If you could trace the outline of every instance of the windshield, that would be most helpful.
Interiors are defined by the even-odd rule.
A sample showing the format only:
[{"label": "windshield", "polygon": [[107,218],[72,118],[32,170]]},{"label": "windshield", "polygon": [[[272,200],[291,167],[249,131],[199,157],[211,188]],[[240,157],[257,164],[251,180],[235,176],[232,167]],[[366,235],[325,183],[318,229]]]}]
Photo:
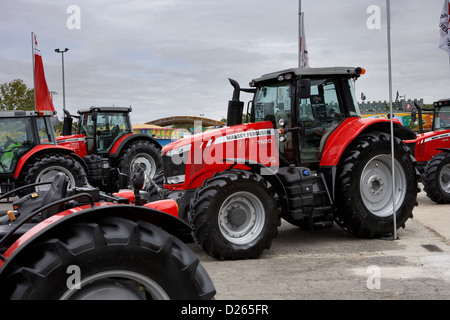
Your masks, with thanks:
[{"label": "windshield", "polygon": [[254,111],[255,122],[267,121],[271,121],[276,128],[278,121],[281,118],[288,120],[291,118],[291,86],[289,82],[284,84],[271,85],[259,87],[256,95]]},{"label": "windshield", "polygon": [[0,118],[0,173],[10,173],[14,171],[19,158],[30,149],[35,144],[30,118]]},{"label": "windshield", "polygon": [[444,106],[442,107],[436,107],[435,110],[435,130],[446,130],[450,129],[450,106]]}]

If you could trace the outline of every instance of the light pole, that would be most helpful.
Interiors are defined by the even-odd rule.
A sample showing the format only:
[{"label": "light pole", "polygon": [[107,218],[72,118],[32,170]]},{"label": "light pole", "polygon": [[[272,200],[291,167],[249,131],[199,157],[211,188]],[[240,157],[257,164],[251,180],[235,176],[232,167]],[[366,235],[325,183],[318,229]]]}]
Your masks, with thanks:
[{"label": "light pole", "polygon": [[56,53],[61,53],[62,55],[62,72],[63,90],[63,109],[65,112],[65,85],[64,68],[64,53],[68,51],[70,49],[66,48],[64,50],[56,49],[55,50]]}]

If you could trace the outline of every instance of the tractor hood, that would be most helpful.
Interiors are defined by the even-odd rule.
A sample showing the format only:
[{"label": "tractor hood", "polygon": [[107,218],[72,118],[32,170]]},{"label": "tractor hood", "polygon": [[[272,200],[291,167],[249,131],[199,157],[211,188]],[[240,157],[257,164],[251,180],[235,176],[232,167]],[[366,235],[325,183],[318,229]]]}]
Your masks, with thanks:
[{"label": "tractor hood", "polygon": [[233,126],[229,126],[216,129],[194,135],[171,143],[165,146],[162,150],[163,157],[174,150],[184,149],[191,145],[202,146],[206,143],[209,145],[214,142],[217,143],[220,141],[226,142],[244,139],[252,137],[263,136],[274,134],[273,124],[269,121],[265,122],[246,124],[242,124]]}]

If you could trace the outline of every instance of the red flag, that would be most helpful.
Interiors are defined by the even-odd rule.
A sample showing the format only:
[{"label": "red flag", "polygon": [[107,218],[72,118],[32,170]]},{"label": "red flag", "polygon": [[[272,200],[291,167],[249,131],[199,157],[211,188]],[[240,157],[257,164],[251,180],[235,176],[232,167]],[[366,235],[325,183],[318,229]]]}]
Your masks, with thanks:
[{"label": "red flag", "polygon": [[50,93],[46,82],[44,70],[43,63],[40,51],[38,46],[36,34],[32,33],[33,48],[34,66],[34,75],[35,97],[35,107],[37,111],[50,111],[55,112],[55,108],[54,108]]}]

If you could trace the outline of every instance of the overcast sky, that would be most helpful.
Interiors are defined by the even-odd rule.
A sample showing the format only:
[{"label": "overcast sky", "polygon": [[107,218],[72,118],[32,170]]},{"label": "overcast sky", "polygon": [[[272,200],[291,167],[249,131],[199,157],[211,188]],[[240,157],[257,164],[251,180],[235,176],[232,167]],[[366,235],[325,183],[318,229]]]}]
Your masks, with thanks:
[{"label": "overcast sky", "polygon": [[[91,106],[133,106],[132,123],[142,123],[162,117],[184,115],[205,117],[219,120],[227,114],[227,104],[232,95],[232,88],[227,79],[234,78],[245,88],[251,79],[266,73],[298,66],[298,0],[137,0],[129,1],[107,0],[40,0],[0,0],[0,84],[20,78],[32,89],[31,31],[37,35],[49,89],[57,92],[54,101],[58,116],[62,117],[62,88],[61,55],[54,52],[55,48],[70,48],[65,55],[66,108],[73,114],[79,109]],[[302,10],[305,14],[305,27],[311,67],[342,66],[363,66],[368,72],[357,82],[356,93],[358,98],[363,91],[368,100],[388,100],[386,0],[302,0]],[[395,0],[391,2],[392,26],[393,90],[409,98],[424,98],[426,104],[450,96],[450,71],[448,54],[438,48],[439,36],[439,20],[444,0]],[[367,21],[372,15],[366,11],[372,4],[381,8],[381,29],[371,30],[367,26]],[[76,11],[67,11],[72,4],[80,9],[79,20],[74,20]],[[249,95],[242,95],[246,101]]]}]

